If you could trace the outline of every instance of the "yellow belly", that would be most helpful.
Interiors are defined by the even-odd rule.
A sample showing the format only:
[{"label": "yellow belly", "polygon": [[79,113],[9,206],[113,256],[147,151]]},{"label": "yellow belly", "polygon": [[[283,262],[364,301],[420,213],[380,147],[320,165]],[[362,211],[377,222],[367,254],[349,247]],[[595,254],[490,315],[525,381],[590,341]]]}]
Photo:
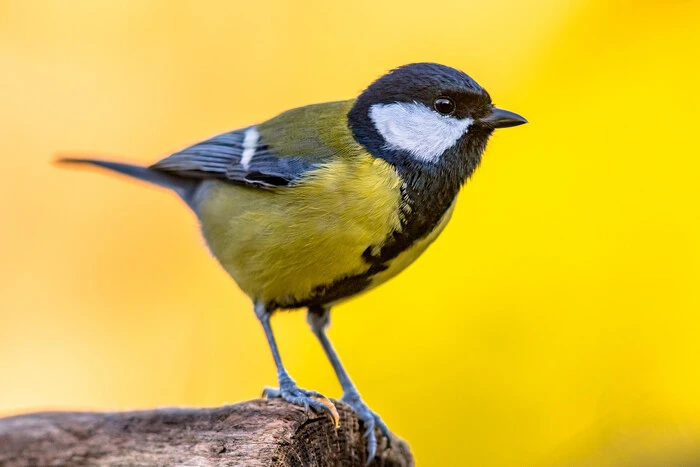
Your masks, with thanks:
[{"label": "yellow belly", "polygon": [[215,181],[205,181],[199,193],[196,209],[205,239],[214,255],[243,291],[256,301],[283,303],[299,302],[309,297],[315,288],[349,276],[363,273],[369,268],[361,256],[368,246],[382,244],[390,232],[399,228],[400,179],[393,168],[385,162],[368,155],[352,162],[342,159],[331,163],[306,176],[303,182],[295,186],[272,191],[238,186]]},{"label": "yellow belly", "polygon": [[[394,169],[385,162],[367,155],[352,161],[341,159],[328,164],[308,175],[297,186],[268,190],[234,185],[212,180],[204,182],[197,196],[196,207],[204,237],[214,255],[243,291],[255,301],[266,303],[300,303],[311,297],[316,289],[348,277],[368,272],[369,266],[362,256],[368,247],[380,247],[392,231],[400,229],[401,180]],[[451,216],[454,202],[434,231],[414,244],[391,261],[388,268],[372,277],[367,289],[379,285],[397,274],[415,260],[440,233]]]}]

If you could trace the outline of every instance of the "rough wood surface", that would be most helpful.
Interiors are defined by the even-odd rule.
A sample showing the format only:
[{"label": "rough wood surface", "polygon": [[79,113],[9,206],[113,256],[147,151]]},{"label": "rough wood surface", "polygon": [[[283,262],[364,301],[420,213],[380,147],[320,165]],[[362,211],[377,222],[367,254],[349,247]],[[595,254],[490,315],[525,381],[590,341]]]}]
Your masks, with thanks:
[{"label": "rough wood surface", "polygon": [[[234,405],[202,409],[172,408],[145,411],[96,413],[90,412],[42,412],[0,419],[0,467],[37,466],[330,466],[364,466],[366,461],[366,443],[362,436],[363,428],[351,408],[342,402],[334,401],[340,415],[340,427],[336,430],[329,419],[310,413],[308,417],[302,409],[278,400],[255,400]],[[379,443],[377,456],[371,466],[413,466],[414,462],[407,444],[392,435],[391,445],[377,432]]]}]

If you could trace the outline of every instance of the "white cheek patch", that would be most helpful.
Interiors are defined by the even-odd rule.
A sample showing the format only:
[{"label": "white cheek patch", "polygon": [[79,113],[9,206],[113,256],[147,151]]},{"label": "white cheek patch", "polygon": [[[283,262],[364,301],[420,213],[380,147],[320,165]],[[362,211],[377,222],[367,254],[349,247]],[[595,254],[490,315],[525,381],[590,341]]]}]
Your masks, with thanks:
[{"label": "white cheek patch", "polygon": [[386,148],[404,150],[417,159],[424,161],[435,162],[467,132],[469,127],[474,121],[470,118],[459,119],[441,115],[422,104],[416,102],[408,103],[396,103],[387,104],[375,104],[370,108],[369,115],[375,126],[386,142]]}]

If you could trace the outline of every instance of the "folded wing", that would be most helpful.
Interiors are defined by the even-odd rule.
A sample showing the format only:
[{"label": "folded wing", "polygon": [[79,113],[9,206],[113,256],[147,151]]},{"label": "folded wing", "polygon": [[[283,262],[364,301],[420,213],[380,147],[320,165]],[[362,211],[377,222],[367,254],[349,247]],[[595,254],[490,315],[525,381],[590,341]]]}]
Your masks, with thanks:
[{"label": "folded wing", "polygon": [[228,132],[203,141],[171,155],[154,164],[150,168],[159,171],[170,173],[184,177],[205,179],[214,178],[233,183],[266,188],[272,188],[292,185],[303,173],[316,167],[317,160],[306,157],[280,157],[274,153],[260,136],[255,125],[244,129]]}]

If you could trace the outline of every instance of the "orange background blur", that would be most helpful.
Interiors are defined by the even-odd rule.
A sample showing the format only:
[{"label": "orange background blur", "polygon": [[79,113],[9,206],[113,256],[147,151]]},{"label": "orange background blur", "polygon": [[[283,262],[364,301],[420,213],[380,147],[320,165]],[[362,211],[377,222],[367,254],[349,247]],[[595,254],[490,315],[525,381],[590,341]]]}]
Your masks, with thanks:
[{"label": "orange background blur", "polygon": [[[700,2],[696,1],[403,1],[273,1],[251,2],[0,0],[0,414],[40,409],[119,409],[185,405],[215,405],[258,397],[263,386],[276,384],[272,359],[249,302],[205,250],[193,216],[172,194],[102,174],[63,170],[50,163],[57,152],[97,153],[148,164],[172,151],[212,135],[260,121],[297,105],[352,97],[389,68],[415,61],[435,61],[463,69],[488,90],[497,105],[523,114],[531,124],[497,132],[488,147],[483,164],[463,192],[454,219],[443,235],[414,266],[385,286],[335,309],[331,337],[364,397],[396,433],[409,441],[420,465],[640,465],[671,465],[669,459],[700,455],[700,145],[697,138],[700,121]],[[299,384],[336,398],[341,390],[300,312],[273,319],[285,363]]]}]

